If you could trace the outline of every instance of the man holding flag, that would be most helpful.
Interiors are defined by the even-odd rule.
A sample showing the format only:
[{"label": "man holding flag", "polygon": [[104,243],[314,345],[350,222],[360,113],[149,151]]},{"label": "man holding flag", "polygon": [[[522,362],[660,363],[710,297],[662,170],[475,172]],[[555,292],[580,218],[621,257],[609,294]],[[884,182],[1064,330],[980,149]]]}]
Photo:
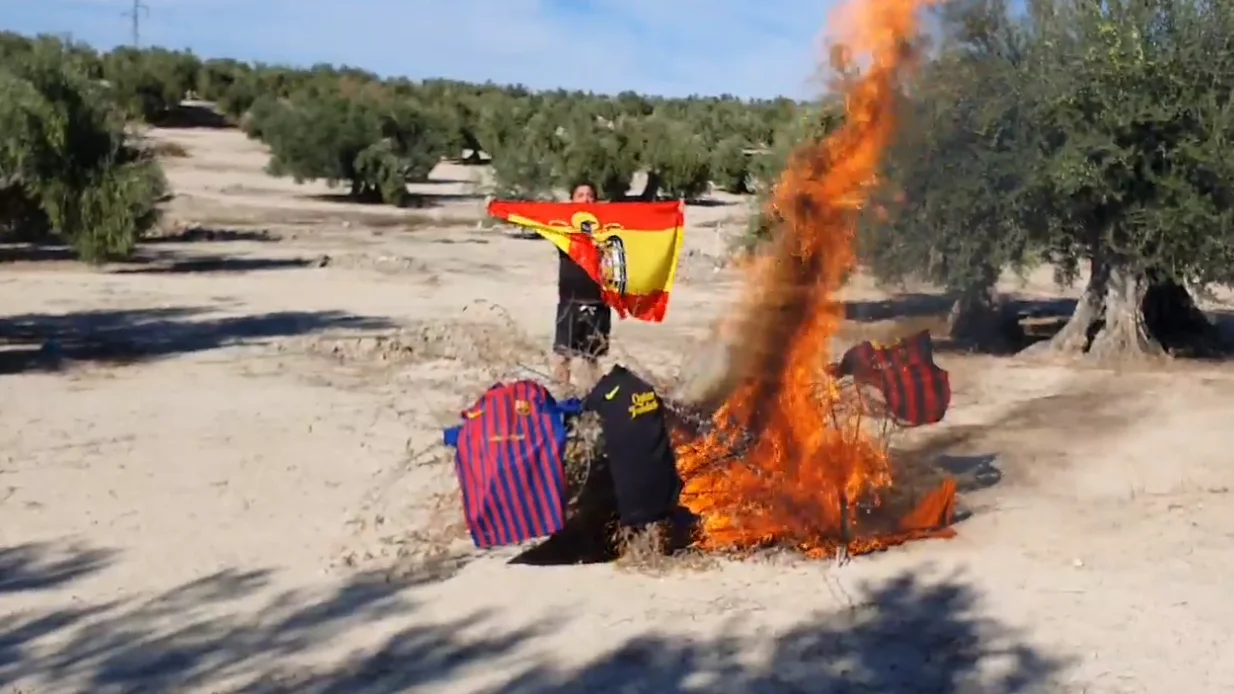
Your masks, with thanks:
[{"label": "man holding flag", "polygon": [[607,354],[614,311],[621,317],[656,323],[664,320],[683,243],[684,227],[684,205],[681,201],[596,203],[596,187],[586,182],[573,186],[570,202],[511,201],[493,200],[487,205],[489,215],[534,231],[559,249],[558,303],[554,339],[554,378],[569,384],[571,360],[583,360],[593,383],[598,375],[598,359]]},{"label": "man holding flag", "polygon": [[[571,361],[578,360],[584,365],[588,385],[594,383],[599,377],[598,359],[607,354],[612,322],[612,310],[604,301],[601,286],[564,250],[558,248],[559,259],[558,300],[555,316],[553,377],[559,382],[569,385],[571,378]],[[595,186],[583,181],[572,189],[571,202],[588,204],[596,202]],[[583,229],[590,234],[595,232],[590,229]]]}]

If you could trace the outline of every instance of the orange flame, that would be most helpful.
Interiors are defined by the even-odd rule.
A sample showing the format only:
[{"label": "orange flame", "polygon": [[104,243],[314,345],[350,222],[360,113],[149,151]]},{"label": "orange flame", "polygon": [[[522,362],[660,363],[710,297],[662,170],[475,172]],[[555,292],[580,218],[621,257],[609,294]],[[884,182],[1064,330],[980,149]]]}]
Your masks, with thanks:
[{"label": "orange flame", "polygon": [[[845,98],[846,118],[843,126],[822,141],[808,142],[795,151],[776,188],[772,204],[784,223],[773,248],[752,262],[739,318],[743,337],[737,368],[744,378],[712,417],[712,429],[677,446],[679,468],[684,481],[683,504],[700,518],[699,547],[716,550],[741,550],[773,544],[792,546],[814,556],[829,556],[841,549],[853,554],[877,550],[912,538],[949,533],[955,489],[950,480],[889,528],[875,529],[867,518],[894,481],[885,446],[859,407],[852,407],[853,394],[824,372],[834,338],[845,315],[836,295],[856,265],[853,237],[857,216],[878,181],[879,164],[896,131],[895,108],[899,87],[913,63],[912,43],[918,35],[917,12],[932,0],[869,0],[847,8],[843,18],[847,45],[832,50],[832,67],[844,77],[836,86]],[[856,56],[863,56],[864,71],[856,72]]]}]

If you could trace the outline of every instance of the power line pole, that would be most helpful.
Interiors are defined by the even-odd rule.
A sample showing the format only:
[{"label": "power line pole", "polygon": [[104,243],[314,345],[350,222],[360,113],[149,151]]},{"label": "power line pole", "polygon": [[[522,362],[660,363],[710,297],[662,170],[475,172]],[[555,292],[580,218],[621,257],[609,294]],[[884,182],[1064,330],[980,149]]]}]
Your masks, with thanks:
[{"label": "power line pole", "polygon": [[131,19],[132,43],[133,48],[139,48],[140,42],[140,18],[143,12],[149,17],[149,7],[141,0],[133,0],[132,9],[121,14]]}]

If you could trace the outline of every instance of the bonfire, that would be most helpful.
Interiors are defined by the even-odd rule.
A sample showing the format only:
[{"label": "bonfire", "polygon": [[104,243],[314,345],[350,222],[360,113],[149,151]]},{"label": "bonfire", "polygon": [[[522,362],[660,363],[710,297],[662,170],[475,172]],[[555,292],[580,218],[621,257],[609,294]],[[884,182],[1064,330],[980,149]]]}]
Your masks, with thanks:
[{"label": "bonfire", "polygon": [[871,0],[849,8],[841,22],[844,44],[831,50],[831,61],[846,108],[845,124],[825,140],[806,143],[795,151],[769,202],[783,225],[771,247],[751,262],[736,320],[747,342],[740,346],[740,382],[698,431],[678,432],[677,460],[684,481],[683,504],[700,519],[697,547],[707,550],[737,551],[784,545],[817,557],[866,553],[916,538],[949,535],[954,496],[952,481],[924,495],[901,494],[881,426],[860,400],[861,390],[842,384],[825,369],[845,313],[836,295],[855,267],[854,230],[861,210],[877,183],[880,161],[895,135],[897,94],[913,66],[919,12],[927,0]]}]

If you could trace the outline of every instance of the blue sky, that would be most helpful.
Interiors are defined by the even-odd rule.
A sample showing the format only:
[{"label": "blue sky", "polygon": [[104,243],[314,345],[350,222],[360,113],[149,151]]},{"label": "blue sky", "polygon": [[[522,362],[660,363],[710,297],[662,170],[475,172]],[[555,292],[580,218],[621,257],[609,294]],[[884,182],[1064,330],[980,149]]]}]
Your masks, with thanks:
[{"label": "blue sky", "polygon": [[[730,93],[745,97],[814,97],[821,89],[813,77],[820,53],[818,37],[836,0],[331,0],[144,0],[150,12],[142,17],[142,44],[193,49],[198,55],[307,65],[322,62],[350,64],[384,74],[415,78],[444,77],[475,81],[520,82],[535,88],[568,87],[615,93],[623,89],[669,95]],[[122,15],[132,0],[0,0],[0,28],[25,33],[71,33],[74,38],[103,49],[130,41],[130,20]]]}]

